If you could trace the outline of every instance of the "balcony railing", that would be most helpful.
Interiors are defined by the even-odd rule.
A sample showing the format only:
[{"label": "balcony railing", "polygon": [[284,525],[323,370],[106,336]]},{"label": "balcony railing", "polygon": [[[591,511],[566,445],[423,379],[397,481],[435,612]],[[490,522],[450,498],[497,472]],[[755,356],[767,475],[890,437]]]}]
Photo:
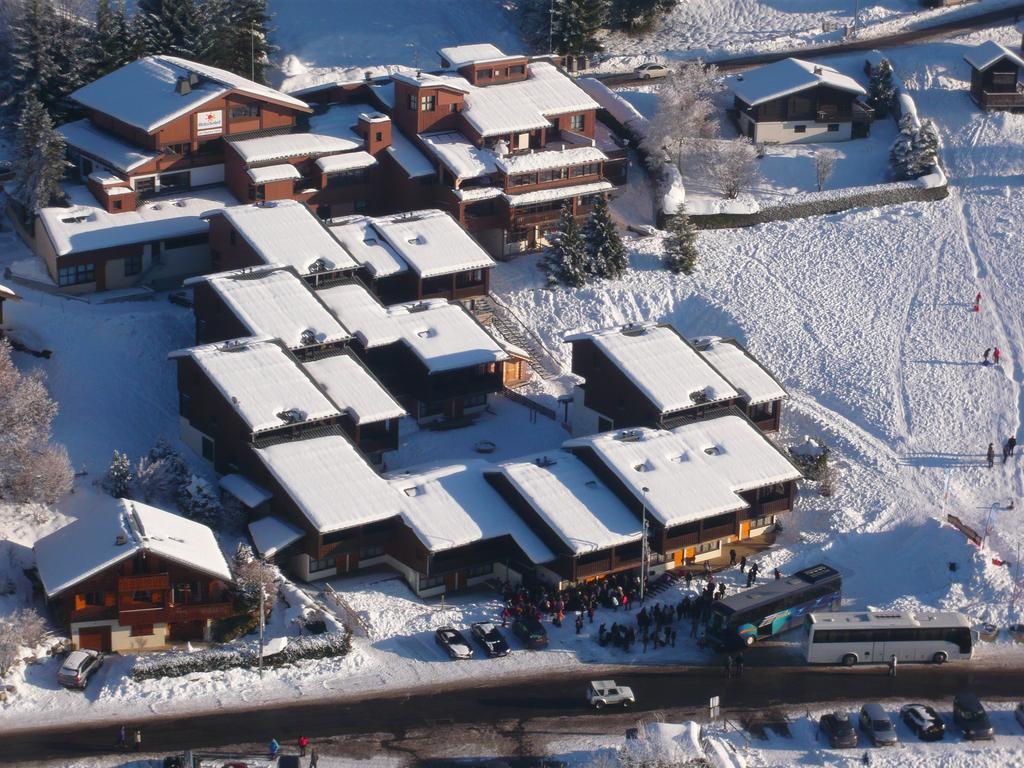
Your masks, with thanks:
[{"label": "balcony railing", "polygon": [[211,619],[221,619],[229,617],[235,612],[231,601],[221,602],[186,605],[176,605],[167,609],[167,620],[171,622],[182,622]]},{"label": "balcony railing", "polygon": [[148,574],[124,577],[118,578],[118,593],[123,594],[127,593],[130,594],[139,591],[160,591],[169,589],[169,576],[166,572],[161,574]]},{"label": "balcony railing", "polygon": [[998,92],[982,91],[981,105],[986,108],[1013,109],[1024,108],[1024,93],[1018,84],[1016,92]]}]

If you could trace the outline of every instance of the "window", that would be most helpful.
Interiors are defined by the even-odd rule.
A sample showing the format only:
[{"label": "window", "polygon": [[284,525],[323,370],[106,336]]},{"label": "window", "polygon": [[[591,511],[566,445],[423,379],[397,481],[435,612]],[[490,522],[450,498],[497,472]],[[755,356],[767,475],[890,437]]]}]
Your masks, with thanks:
[{"label": "window", "polygon": [[452,113],[457,113],[458,111],[458,103],[456,102],[452,102],[454,103],[449,104],[449,112]]},{"label": "window", "polygon": [[114,200],[112,204],[112,208],[115,210],[121,210],[123,206],[122,200],[118,199],[119,200]]},{"label": "window", "polygon": [[103,606],[103,592],[99,591],[95,591],[82,594],[82,600],[85,606]]},{"label": "window", "polygon": [[457,287],[468,287],[482,284],[484,280],[484,273],[482,269],[478,269],[456,274],[456,283]]},{"label": "window", "polygon": [[133,592],[132,601],[136,603],[148,603],[152,602],[152,597],[150,592],[145,590],[137,590]]},{"label": "window", "polygon": [[417,108],[417,100],[415,94],[408,94],[408,109],[414,112]]},{"label": "window", "polygon": [[330,175],[327,182],[329,187],[340,187],[353,186],[368,183],[369,179],[369,169],[361,168]]},{"label": "window", "polygon": [[383,139],[383,134],[381,131],[377,131],[376,133],[375,131],[375,141],[380,143]]},{"label": "window", "polygon": [[510,75],[521,75],[525,74],[525,65],[516,65],[509,68]]},{"label": "window", "polygon": [[230,110],[230,118],[235,119],[258,118],[260,114],[260,104],[249,104],[232,106]]},{"label": "window", "polygon": [[696,554],[702,554],[718,550],[721,542],[715,541],[713,542],[705,542],[696,546]]},{"label": "window", "polygon": [[794,128],[794,132],[799,134],[806,133],[807,127],[806,125],[795,125]]},{"label": "window", "polygon": [[139,274],[142,270],[142,254],[135,254],[124,257],[124,274],[126,277]]},{"label": "window", "polygon": [[176,154],[184,157],[190,155],[192,151],[191,143],[187,143],[168,144],[163,147],[163,152],[166,154]]},{"label": "window", "polygon": [[309,560],[309,573],[313,573],[335,568],[335,562],[333,558],[327,558],[318,560],[311,558]]},{"label": "window", "polygon": [[70,286],[95,282],[95,265],[91,263],[65,267],[61,267],[58,271],[58,284],[61,286]]},{"label": "window", "polygon": [[381,556],[385,554],[385,549],[383,545],[368,545],[359,550],[359,560],[365,560]]},{"label": "window", "polygon": [[750,527],[752,529],[757,529],[765,527],[772,524],[774,521],[774,515],[765,515],[751,520]]},{"label": "window", "polygon": [[828,132],[838,132],[840,128],[840,125],[836,123],[831,123],[833,124],[828,124],[827,129]]},{"label": "window", "polygon": [[546,170],[539,173],[539,182],[543,183],[546,182],[562,180],[569,178],[569,168],[559,168]]},{"label": "window", "polygon": [[213,462],[215,454],[215,448],[214,441],[204,436],[202,439],[201,453],[203,458],[208,461]]},{"label": "window", "polygon": [[442,402],[437,402],[435,403],[420,403],[419,414],[421,418],[444,414],[444,407]]},{"label": "window", "polygon": [[421,111],[426,112],[431,112],[435,111],[436,103],[436,96],[432,95],[429,95],[421,97]]},{"label": "window", "polygon": [[569,118],[569,128],[574,131],[583,131],[585,128],[585,115],[574,115]]},{"label": "window", "polygon": [[130,630],[130,637],[141,637],[152,636],[154,633],[154,624],[138,624],[132,626]]},{"label": "window", "polygon": [[570,175],[573,177],[579,177],[598,174],[600,169],[599,164],[593,163],[573,167],[570,171]]},{"label": "window", "polygon": [[509,186],[514,187],[530,185],[536,183],[536,176],[533,174],[523,174],[509,177]]},{"label": "window", "polygon": [[419,584],[419,589],[422,590],[443,585],[445,581],[445,577],[442,574],[438,576],[426,577],[420,575]]},{"label": "window", "polygon": [[257,201],[265,200],[266,196],[265,187],[264,185],[256,185],[250,184],[248,187],[248,200]]},{"label": "window", "polygon": [[470,567],[468,573],[469,577],[485,575],[493,573],[493,563],[489,563],[485,564],[479,564]]},{"label": "window", "polygon": [[202,245],[208,242],[208,235],[205,233],[198,234],[174,238],[170,238],[164,241],[164,250],[173,250]]}]

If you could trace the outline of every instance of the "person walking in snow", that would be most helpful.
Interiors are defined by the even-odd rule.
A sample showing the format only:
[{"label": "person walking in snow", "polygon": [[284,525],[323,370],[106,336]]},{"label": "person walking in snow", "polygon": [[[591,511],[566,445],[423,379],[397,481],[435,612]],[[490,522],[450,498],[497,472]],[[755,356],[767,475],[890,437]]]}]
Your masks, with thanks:
[{"label": "person walking in snow", "polygon": [[318,768],[318,754],[317,750],[314,745],[311,749],[310,753],[309,768]]},{"label": "person walking in snow", "polygon": [[737,559],[737,554],[734,548],[730,550],[729,554],[730,556],[730,566],[735,566]]},{"label": "person walking in snow", "polygon": [[781,574],[778,568],[774,568],[774,579],[776,580],[780,580],[781,578]]},{"label": "person walking in snow", "polygon": [[995,347],[993,351],[993,360],[994,364],[999,365],[1001,358],[1001,352],[999,348]]},{"label": "person walking in snow", "polygon": [[979,291],[976,295],[972,311],[975,312],[980,312],[980,306],[982,295]]},{"label": "person walking in snow", "polygon": [[270,759],[275,759],[280,751],[280,745],[276,738],[272,738],[269,744],[269,753]]},{"label": "person walking in snow", "polygon": [[1013,456],[1017,442],[1015,436],[1011,435],[1007,442],[1009,456]]},{"label": "person walking in snow", "polygon": [[747,562],[747,558],[745,555],[740,558],[740,569],[741,573],[745,573]]},{"label": "person walking in snow", "polygon": [[992,350],[991,348],[987,348],[984,353],[983,358],[983,365],[986,366],[990,365],[990,355]]},{"label": "person walking in snow", "polygon": [[995,454],[994,449],[994,443],[989,443],[986,456],[988,468],[992,468],[994,464],[994,458]]},{"label": "person walking in snow", "polygon": [[119,728],[116,745],[118,749],[127,750],[128,746],[127,737],[127,731],[126,727],[123,723]]},{"label": "person walking in snow", "polygon": [[1007,441],[1003,446],[1002,451],[1003,462],[1004,466],[1007,462],[1009,457],[1009,442]]},{"label": "person walking in snow", "polygon": [[299,737],[297,744],[299,748],[300,756],[301,757],[305,756],[307,747],[309,743],[309,739],[303,735]]},{"label": "person walking in snow", "polygon": [[134,732],[133,741],[133,748],[135,752],[140,752],[142,743],[142,734],[141,729],[136,728]]}]

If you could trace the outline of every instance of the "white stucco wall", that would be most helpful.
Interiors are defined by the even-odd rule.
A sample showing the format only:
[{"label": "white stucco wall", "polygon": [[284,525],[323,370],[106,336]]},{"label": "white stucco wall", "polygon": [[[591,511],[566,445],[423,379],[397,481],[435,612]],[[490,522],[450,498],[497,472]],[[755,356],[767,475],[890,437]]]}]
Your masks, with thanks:
[{"label": "white stucco wall", "polygon": [[[828,124],[811,121],[787,121],[783,122],[760,122],[755,125],[754,143],[778,144],[791,143],[811,143],[845,141],[852,139],[852,122],[839,122],[839,131],[828,131]],[[805,132],[797,133],[795,129],[799,126],[805,126]]]}]

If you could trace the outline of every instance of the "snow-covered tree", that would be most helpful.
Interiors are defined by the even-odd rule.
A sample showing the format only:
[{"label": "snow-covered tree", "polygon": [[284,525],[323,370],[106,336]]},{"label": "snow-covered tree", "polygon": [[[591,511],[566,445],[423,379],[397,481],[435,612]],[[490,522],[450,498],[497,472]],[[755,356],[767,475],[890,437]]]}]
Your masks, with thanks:
[{"label": "snow-covered tree", "polygon": [[14,180],[12,197],[22,205],[27,218],[40,208],[48,206],[64,197],[60,185],[65,169],[65,141],[55,128],[52,119],[39,99],[30,93],[24,100],[24,104],[16,126],[14,159]]},{"label": "snow-covered tree", "polygon": [[129,494],[133,478],[131,463],[127,453],[123,453],[115,449],[109,466],[101,483],[102,488],[115,498],[126,498]]},{"label": "snow-covered tree", "polygon": [[142,54],[171,54],[194,60],[199,58],[200,39],[202,35],[201,25],[203,20],[196,0],[138,0],[136,14],[136,23],[137,47]]},{"label": "snow-covered tree", "polygon": [[691,274],[695,268],[699,254],[697,246],[698,230],[688,215],[681,211],[669,219],[666,237],[664,243],[664,261],[667,268],[673,272]]},{"label": "snow-covered tree", "polygon": [[594,209],[583,230],[583,235],[587,253],[587,271],[595,277],[617,279],[624,275],[629,265],[628,254],[612,218],[606,199],[602,196],[598,196]]},{"label": "snow-covered tree", "polygon": [[264,593],[264,605],[268,615],[277,599],[281,575],[277,567],[257,557],[248,545],[240,544],[234,558],[232,568],[235,578],[235,589],[241,607],[247,612],[258,612],[261,588]]},{"label": "snow-covered tree", "polygon": [[832,173],[836,162],[838,158],[838,154],[835,150],[823,149],[815,152],[815,166],[817,186],[818,192],[822,191],[825,184]]},{"label": "snow-covered tree", "polygon": [[553,9],[551,33],[555,52],[565,55],[584,55],[598,52],[602,49],[599,36],[601,28],[607,19],[609,0],[556,0]]},{"label": "snow-covered tree", "polygon": [[185,488],[192,479],[187,465],[181,456],[162,437],[136,465],[135,476],[136,497],[145,502],[172,502],[177,501]]},{"label": "snow-covered tree", "polygon": [[633,31],[637,31],[648,26],[663,14],[671,10],[676,4],[676,0],[611,0],[609,19],[611,25]]},{"label": "snow-covered tree", "polygon": [[867,102],[875,111],[877,117],[884,117],[888,114],[896,95],[896,89],[893,79],[893,69],[888,59],[882,59],[877,66],[873,68],[869,83]]},{"label": "snow-covered tree", "polygon": [[96,22],[93,43],[92,57],[94,70],[93,79],[100,77],[124,65],[134,59],[133,43],[131,34],[129,18],[125,7],[125,0],[98,0],[96,10]]},{"label": "snow-covered tree", "polygon": [[890,149],[890,159],[894,174],[897,178],[910,179],[917,178],[930,172],[938,162],[938,151],[940,144],[939,134],[932,120],[927,119],[917,124],[912,115],[905,115],[900,122],[900,133]]},{"label": "snow-covered tree", "polygon": [[679,65],[671,78],[667,78],[659,88],[657,112],[650,123],[642,145],[654,162],[670,161],[681,171],[699,166],[703,161],[707,140],[716,137],[718,130],[714,101],[715,96],[722,88],[722,81],[716,66],[706,66],[701,61],[686,61]]},{"label": "snow-covered tree", "polygon": [[217,12],[218,5],[223,5],[224,31],[219,42],[214,39],[212,48],[204,54],[209,58],[211,54],[224,57],[220,62],[209,60],[214,64],[261,83],[265,83],[271,54],[277,49],[268,42],[271,31],[269,25],[270,19],[266,0],[216,0],[207,11]]},{"label": "snow-covered tree", "polygon": [[34,649],[41,643],[45,635],[46,627],[44,619],[34,608],[24,608],[0,619],[0,676],[6,675],[18,661],[21,648]]},{"label": "snow-covered tree", "polygon": [[179,496],[178,503],[181,510],[187,517],[213,527],[218,527],[222,521],[222,508],[218,493],[213,485],[206,480],[196,475],[192,475],[188,484],[183,487]]},{"label": "snow-covered tree", "polygon": [[0,497],[19,502],[53,503],[70,490],[73,482],[73,472],[63,446],[51,443],[51,426],[58,409],[46,390],[44,374],[39,369],[23,375],[15,366],[11,357],[11,346],[5,339],[0,339]]},{"label": "snow-covered tree", "polygon": [[553,241],[542,264],[551,285],[562,282],[575,287],[583,286],[588,281],[588,259],[586,243],[580,228],[573,215],[571,203],[567,201],[562,207],[557,232],[552,236]]},{"label": "snow-covered tree", "polygon": [[709,158],[709,178],[713,185],[726,197],[730,199],[736,198],[742,189],[754,183],[759,176],[757,148],[746,138],[740,137],[729,141],[717,142]]}]

